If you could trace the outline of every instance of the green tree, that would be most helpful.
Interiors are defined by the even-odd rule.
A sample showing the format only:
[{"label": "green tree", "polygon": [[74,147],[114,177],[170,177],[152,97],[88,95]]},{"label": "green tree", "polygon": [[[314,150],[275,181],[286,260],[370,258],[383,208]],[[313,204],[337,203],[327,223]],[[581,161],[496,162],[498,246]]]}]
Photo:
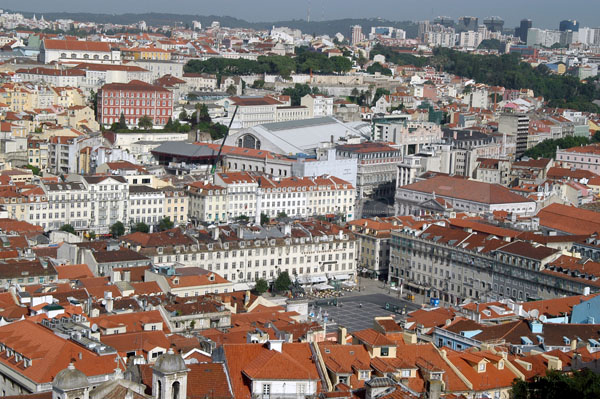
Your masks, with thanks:
[{"label": "green tree", "polygon": [[168,230],[173,228],[174,226],[173,220],[172,222],[169,217],[164,217],[164,218],[160,220],[158,227],[159,230],[162,231]]},{"label": "green tree", "polygon": [[252,86],[253,88],[260,89],[264,88],[265,82],[263,79],[259,79],[255,80]]},{"label": "green tree", "polygon": [[357,63],[362,69],[364,66],[368,61],[368,59],[364,57],[365,56],[361,53],[357,60]]},{"label": "green tree", "polygon": [[167,122],[163,128],[163,130],[168,131],[173,131],[174,129],[174,124],[171,117],[170,116]]},{"label": "green tree", "polygon": [[88,235],[88,239],[90,240],[94,240],[96,237],[96,235],[94,231],[89,231],[87,235]]},{"label": "green tree", "polygon": [[382,88],[377,88],[372,102],[372,105],[376,105],[375,104],[382,96],[391,94],[390,93],[390,91],[386,89]]},{"label": "green tree", "polygon": [[227,87],[226,92],[228,94],[231,96],[233,96],[237,94],[237,88],[232,84]]},{"label": "green tree", "polygon": [[478,49],[483,49],[496,50],[500,53],[504,53],[506,48],[504,43],[496,39],[487,39],[482,41],[478,47]]},{"label": "green tree", "polygon": [[285,211],[280,211],[279,213],[278,211],[276,218],[279,219],[284,219],[288,217],[288,216]]},{"label": "green tree", "polygon": [[184,121],[188,120],[188,116],[185,110],[182,110],[179,114],[178,118],[180,121]]},{"label": "green tree", "polygon": [[210,117],[208,108],[206,104],[201,104],[198,111],[199,111],[200,117],[200,121],[204,122],[211,123],[212,121],[211,117]]},{"label": "green tree", "polygon": [[24,168],[29,169],[31,170],[33,174],[37,176],[41,176],[41,169],[38,167],[31,165],[25,165]]},{"label": "green tree", "polygon": [[309,94],[318,94],[318,88],[312,88],[307,84],[301,84],[297,83],[292,87],[288,87],[283,90],[282,94],[290,96],[291,100],[291,106],[299,106],[301,103],[301,98]]},{"label": "green tree", "polygon": [[111,235],[115,238],[117,238],[121,236],[125,233],[125,227],[121,221],[118,221],[111,226],[110,227],[110,231]]},{"label": "green tree", "polygon": [[390,76],[392,75],[392,71],[388,68],[384,67],[384,66],[377,62],[376,62],[372,64],[367,68],[367,73],[372,74],[379,73],[382,75]]},{"label": "green tree", "polygon": [[94,112],[94,114],[97,118],[98,93],[93,90],[91,90],[88,102],[90,103]]},{"label": "green tree", "polygon": [[288,272],[286,271],[282,271],[277,278],[274,283],[274,287],[275,291],[280,293],[288,290],[292,283]]},{"label": "green tree", "polygon": [[255,285],[254,290],[258,295],[262,295],[263,293],[267,292],[268,288],[268,282],[264,279],[261,278],[257,280]]},{"label": "green tree", "polygon": [[121,113],[119,119],[118,125],[118,129],[123,130],[127,130],[128,128],[125,117],[123,113]]},{"label": "green tree", "polygon": [[571,374],[558,371],[549,371],[546,376],[536,378],[532,381],[524,381],[519,379],[515,379],[512,385],[511,399],[562,399],[567,398],[590,399],[600,397],[600,376],[588,369],[577,370]]},{"label": "green tree", "polygon": [[132,229],[132,232],[136,232],[149,233],[150,229],[148,225],[146,223],[142,222],[139,222],[135,224]]},{"label": "green tree", "polygon": [[541,158],[555,158],[557,148],[565,149],[589,144],[590,140],[584,137],[579,137],[570,136],[562,138],[545,140],[533,147],[525,151],[524,156],[536,159]]},{"label": "green tree", "polygon": [[143,115],[138,121],[138,127],[141,129],[147,130],[152,128],[153,126],[153,121],[151,117],[147,115]]},{"label": "green tree", "polygon": [[261,213],[260,218],[260,223],[261,225],[265,225],[269,223],[270,221],[270,219],[268,215],[264,213]]},{"label": "green tree", "polygon": [[352,63],[348,58],[340,56],[335,56],[330,58],[333,63],[333,68],[334,72],[338,73],[338,74],[347,72],[351,70],[352,68]]},{"label": "green tree", "polygon": [[60,227],[60,231],[62,231],[70,233],[74,235],[76,235],[76,231],[72,225],[70,224],[64,224],[64,225]]}]

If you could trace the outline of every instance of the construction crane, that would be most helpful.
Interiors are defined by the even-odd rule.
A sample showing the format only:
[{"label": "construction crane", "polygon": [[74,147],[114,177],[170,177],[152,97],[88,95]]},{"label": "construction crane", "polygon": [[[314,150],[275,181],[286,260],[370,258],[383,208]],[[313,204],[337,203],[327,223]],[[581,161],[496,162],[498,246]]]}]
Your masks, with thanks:
[{"label": "construction crane", "polygon": [[215,158],[212,165],[210,172],[211,175],[214,176],[221,154],[230,130],[234,119],[237,113],[239,106],[236,106],[236,107],[233,114],[228,126],[228,129],[224,136],[220,147],[216,157]]}]

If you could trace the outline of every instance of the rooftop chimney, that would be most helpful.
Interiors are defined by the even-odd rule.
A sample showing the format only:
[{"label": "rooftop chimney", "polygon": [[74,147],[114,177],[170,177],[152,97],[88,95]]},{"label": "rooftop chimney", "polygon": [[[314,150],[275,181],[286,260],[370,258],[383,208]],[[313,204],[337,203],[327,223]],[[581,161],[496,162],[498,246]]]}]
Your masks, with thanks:
[{"label": "rooftop chimney", "polygon": [[340,345],[346,345],[347,341],[347,330],[345,327],[341,326],[339,326],[338,329],[338,338],[337,338],[339,346]]}]

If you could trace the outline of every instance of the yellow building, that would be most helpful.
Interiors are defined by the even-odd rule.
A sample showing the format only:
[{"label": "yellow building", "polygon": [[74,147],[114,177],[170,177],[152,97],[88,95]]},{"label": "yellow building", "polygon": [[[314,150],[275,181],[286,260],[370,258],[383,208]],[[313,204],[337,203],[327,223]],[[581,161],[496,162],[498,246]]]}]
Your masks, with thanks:
[{"label": "yellow building", "polygon": [[9,107],[10,111],[17,112],[21,112],[25,110],[32,110],[37,99],[34,93],[29,89],[23,85],[11,83],[7,83],[0,87],[0,102],[7,104]]},{"label": "yellow building", "polygon": [[189,200],[189,212],[190,218],[200,221],[212,222],[227,221],[227,188],[209,183],[196,182],[189,185],[187,193]]},{"label": "yellow building", "polygon": [[37,140],[29,137],[27,144],[27,148],[28,164],[34,166],[43,170],[47,167],[48,163],[48,145],[47,141],[43,140]]},{"label": "yellow building", "polygon": [[163,214],[176,224],[183,224],[187,223],[188,217],[188,197],[185,190],[169,186],[161,189],[165,196]]},{"label": "yellow building", "polygon": [[163,49],[151,47],[146,47],[144,48],[133,48],[121,49],[122,58],[130,60],[165,60],[163,61],[171,60],[171,52]]},{"label": "yellow building", "polygon": [[92,130],[96,131],[100,129],[98,122],[95,119],[94,111],[88,106],[80,105],[76,105],[66,109],[62,114],[58,115],[58,124],[75,128],[79,130],[82,126],[86,126]]}]

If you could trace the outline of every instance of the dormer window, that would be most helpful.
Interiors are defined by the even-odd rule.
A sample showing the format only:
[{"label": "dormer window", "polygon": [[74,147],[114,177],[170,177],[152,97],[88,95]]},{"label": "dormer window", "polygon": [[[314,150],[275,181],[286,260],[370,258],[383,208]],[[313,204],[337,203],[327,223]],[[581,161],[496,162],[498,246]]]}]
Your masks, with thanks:
[{"label": "dormer window", "polygon": [[478,372],[481,373],[486,371],[486,366],[485,362],[481,361],[478,366]]},{"label": "dormer window", "polygon": [[177,277],[173,279],[173,284],[177,285],[179,284],[179,280]]},{"label": "dormer window", "polygon": [[209,281],[215,281],[215,276],[214,274],[210,274],[208,278],[209,278]]}]

